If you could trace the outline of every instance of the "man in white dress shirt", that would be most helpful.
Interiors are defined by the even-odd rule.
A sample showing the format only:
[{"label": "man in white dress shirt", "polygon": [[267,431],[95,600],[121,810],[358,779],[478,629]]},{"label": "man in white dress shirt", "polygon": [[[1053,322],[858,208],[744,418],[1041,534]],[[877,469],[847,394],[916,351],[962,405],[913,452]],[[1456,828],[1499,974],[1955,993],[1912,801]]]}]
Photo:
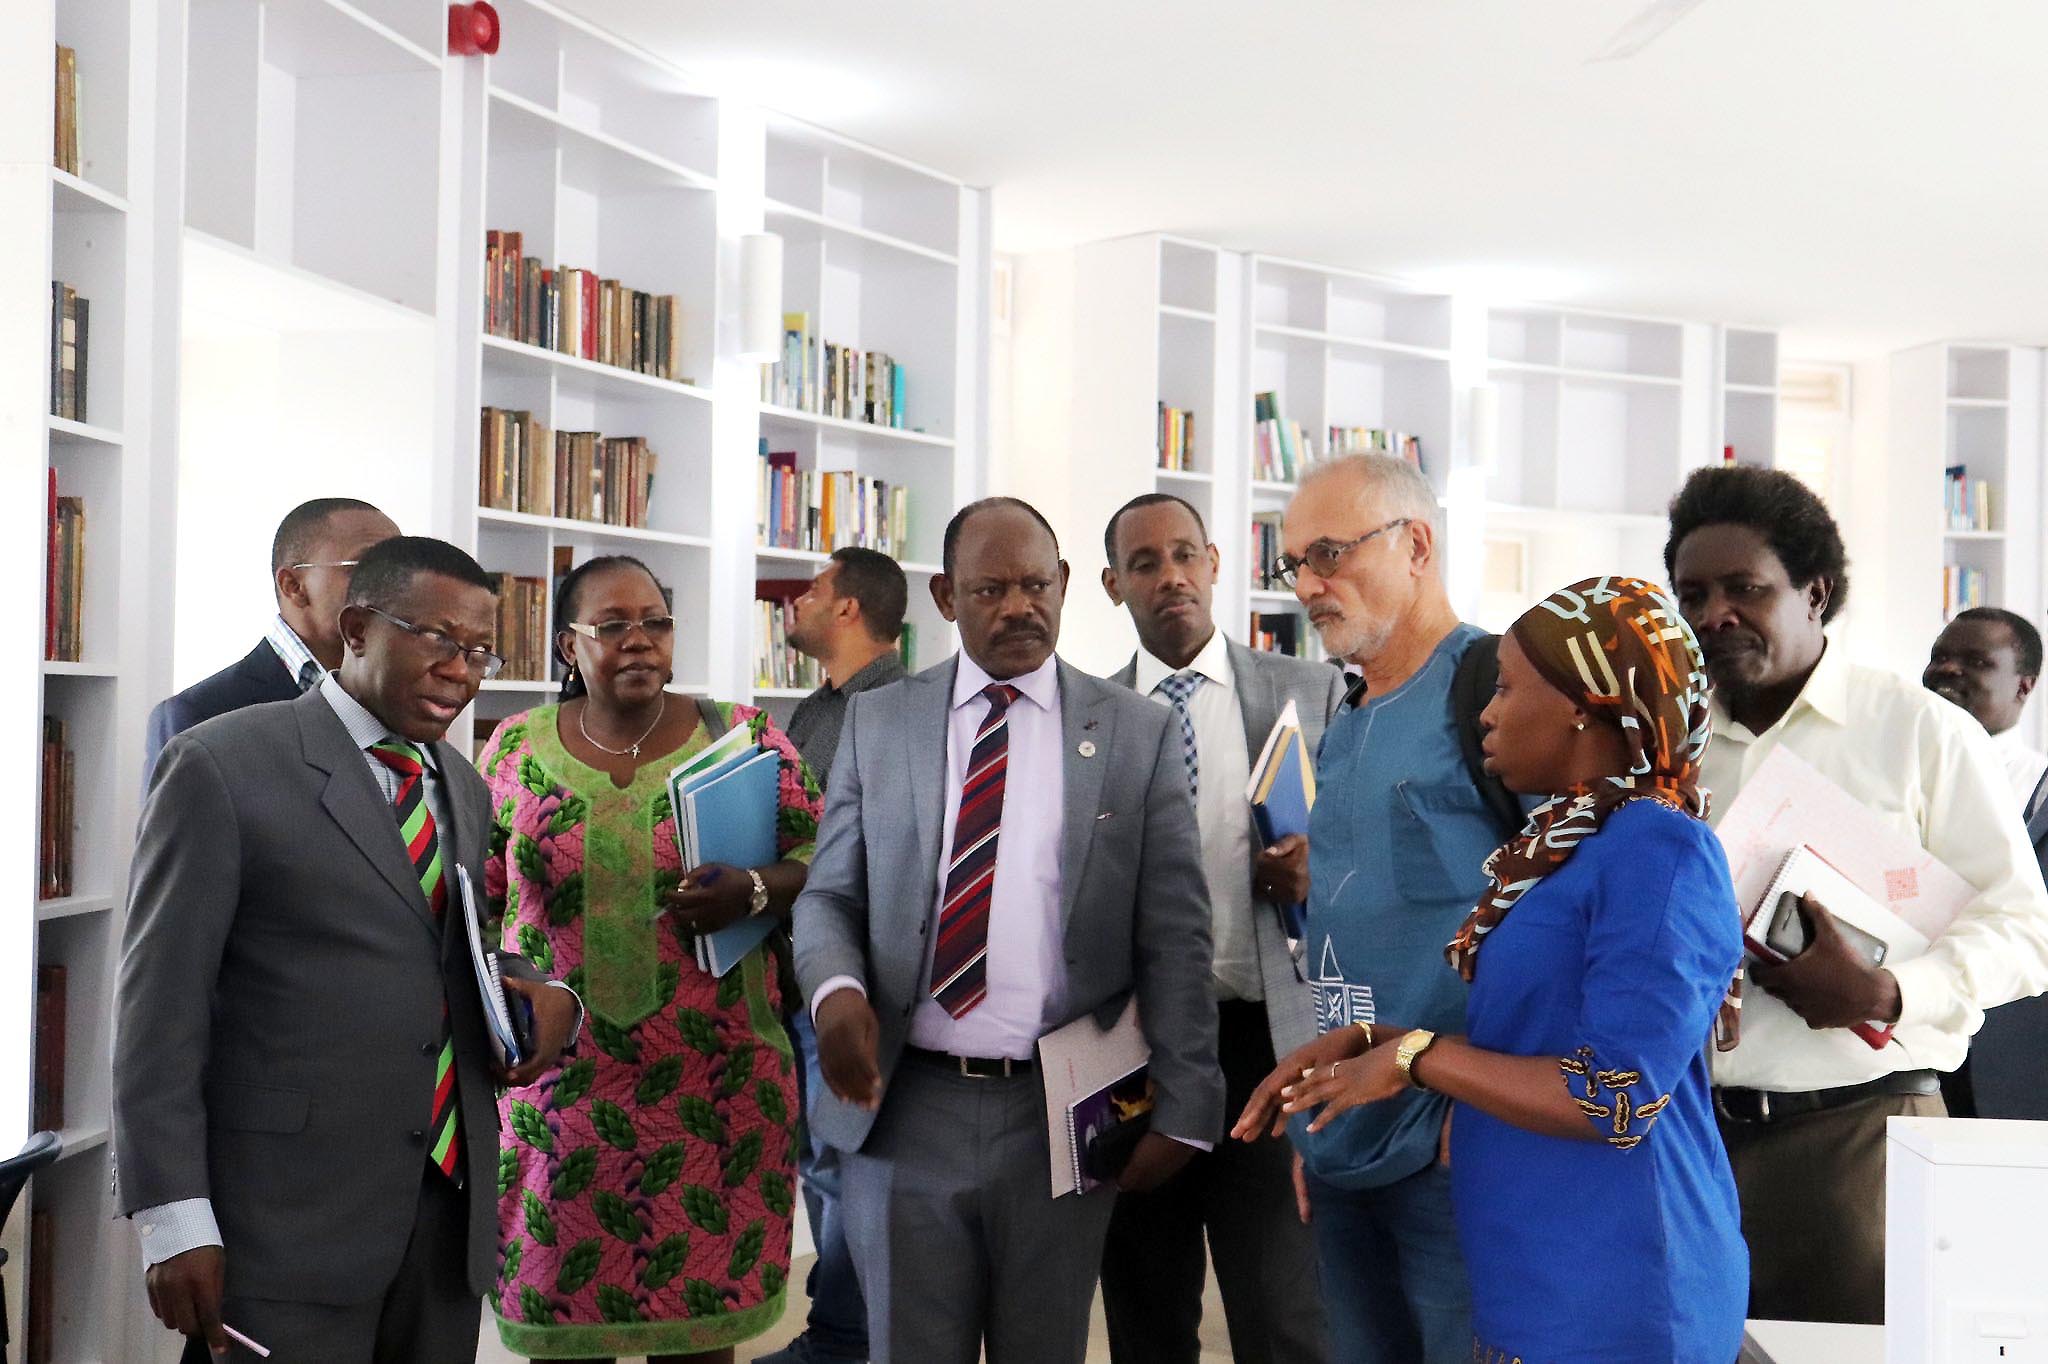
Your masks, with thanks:
[{"label": "man in white dress shirt", "polygon": [[[1902,678],[1850,663],[1824,632],[1847,598],[1848,565],[1839,530],[1817,495],[1787,474],[1746,467],[1695,472],[1673,503],[1666,558],[1681,609],[1700,638],[1716,691],[1703,778],[1718,817],[1765,758],[1781,743],[1969,881],[1980,892],[1925,954],[1873,969],[1848,945],[1823,907],[1812,915],[1812,946],[1786,964],[1753,966],[1737,1047],[1715,1055],[1716,1098],[1738,1186],[1752,1263],[1751,1317],[1877,1323],[1884,1310],[1884,1125],[1889,1116],[1942,1114],[1937,1074],[1960,1065],[1985,1010],[2048,986],[2048,896],[1991,740],[1968,715]],[[1893,1044],[1875,1051],[1848,1029],[1864,1019],[1895,1023]]]},{"label": "man in white dress shirt", "polygon": [[848,1239],[868,1307],[870,1359],[910,1364],[1081,1360],[1114,1186],[1053,1198],[1045,1095],[1035,1065],[1038,1038],[1085,1015],[1108,1025],[1135,996],[1155,1097],[1149,1130],[1134,1140],[1117,1186],[1156,1188],[1224,1130],[1207,897],[1178,731],[1165,708],[1063,664],[1054,654],[1068,573],[1050,528],[1029,504],[998,497],[963,508],[948,526],[933,596],[942,615],[960,627],[962,654],[910,679],[855,696],[847,712],[811,873],[794,909],[797,971],[812,1009],[827,1092],[811,1101],[813,1130],[844,1154],[842,1188]]},{"label": "man in white dress shirt", "polygon": [[[1170,709],[1180,730],[1198,822],[1211,905],[1219,1018],[1218,1051],[1230,1114],[1239,1113],[1277,1059],[1315,1037],[1315,997],[1294,961],[1280,906],[1307,899],[1307,841],[1299,833],[1262,848],[1246,794],[1251,768],[1284,704],[1294,702],[1308,752],[1313,753],[1347,689],[1338,668],[1252,649],[1227,639],[1215,624],[1211,603],[1221,561],[1196,509],[1180,498],[1158,493],[1136,497],[1111,518],[1105,530],[1103,586],[1113,602],[1128,609],[1140,642],[1134,659],[1111,679]],[[1194,1364],[1200,1354],[1199,1328],[1207,1262],[1215,1263],[1234,1359],[1243,1364],[1320,1364],[1330,1353],[1312,1233],[1300,1214],[1291,1144],[1284,1141],[1224,1142],[1154,1192],[1120,1194],[1103,1261],[1103,1300],[1113,1364]]]}]

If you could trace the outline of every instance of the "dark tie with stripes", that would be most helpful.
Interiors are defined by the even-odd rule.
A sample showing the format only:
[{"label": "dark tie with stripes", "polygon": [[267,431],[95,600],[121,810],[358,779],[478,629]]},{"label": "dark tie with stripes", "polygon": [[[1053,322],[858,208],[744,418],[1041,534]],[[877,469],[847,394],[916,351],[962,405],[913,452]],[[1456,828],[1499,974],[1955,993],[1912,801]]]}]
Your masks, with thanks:
[{"label": "dark tie with stripes", "polygon": [[1007,770],[1007,712],[1020,689],[996,682],[983,689],[990,707],[977,732],[963,784],[955,825],[932,970],[931,996],[955,1019],[966,1016],[986,998],[986,960],[988,929]]},{"label": "dark tie with stripes", "polygon": [[[425,798],[424,766],[419,749],[402,739],[389,738],[369,748],[369,753],[399,775],[400,785],[393,805],[401,834],[428,905],[436,921],[442,919],[447,893],[435,821]],[[454,1082],[454,1049],[443,1000],[442,1043],[437,1057],[428,1161],[449,1177],[455,1177],[461,1153],[459,1114]]]}]

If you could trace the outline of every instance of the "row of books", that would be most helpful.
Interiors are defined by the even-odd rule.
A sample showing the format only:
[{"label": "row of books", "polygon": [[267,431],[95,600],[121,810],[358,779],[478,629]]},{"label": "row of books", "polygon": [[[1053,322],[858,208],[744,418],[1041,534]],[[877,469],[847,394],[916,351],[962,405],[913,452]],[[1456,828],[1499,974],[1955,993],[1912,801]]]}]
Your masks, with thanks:
[{"label": "row of books", "polygon": [[82,658],[83,612],[83,587],[86,517],[83,498],[58,496],[56,470],[49,470],[46,530],[45,658],[52,661],[77,662]]},{"label": "row of books", "polygon": [[1273,577],[1274,565],[1282,550],[1282,514],[1275,512],[1253,514],[1251,521],[1251,585],[1254,590],[1266,590],[1277,586]]},{"label": "row of books", "polygon": [[667,380],[690,382],[681,375],[680,305],[675,295],[657,295],[632,289],[595,271],[563,265],[545,269],[538,257],[523,256],[523,233],[493,229],[486,232],[486,333]]},{"label": "row of books", "polygon": [[41,899],[63,898],[73,894],[73,852],[76,811],[76,758],[68,743],[65,721],[47,714],[43,719],[43,735],[40,770],[39,818],[38,893]]},{"label": "row of books", "polygon": [[544,681],[549,677],[550,652],[549,629],[549,584],[541,578],[500,573],[492,574],[498,592],[495,651],[506,661],[500,676],[509,680]]},{"label": "row of books", "polygon": [[1943,568],[1943,581],[1942,590],[1944,619],[1951,618],[1962,611],[1990,605],[1988,578],[1984,570],[1955,564],[1945,564]]},{"label": "row of books", "polygon": [[82,173],[79,147],[77,54],[73,48],[58,44],[55,48],[55,106],[53,164],[59,169],[73,175]]},{"label": "row of books", "polygon": [[486,508],[630,527],[647,526],[657,456],[642,436],[607,437],[597,432],[567,431],[551,432],[526,411],[482,408],[479,469],[479,504]]},{"label": "row of books", "polygon": [[1987,531],[1996,529],[1991,481],[1983,479],[1970,480],[1965,464],[1945,468],[1944,509],[1946,528],[1956,531]]},{"label": "row of books", "polygon": [[1420,468],[1422,461],[1420,438],[1412,434],[1376,428],[1331,426],[1328,430],[1326,453],[1332,457],[1341,455],[1375,453],[1397,456]]},{"label": "row of books", "polygon": [[1303,617],[1291,612],[1266,613],[1253,612],[1250,618],[1249,644],[1253,649],[1296,656],[1301,656]]},{"label": "row of books", "polygon": [[859,546],[900,558],[908,552],[910,523],[907,487],[847,471],[802,470],[796,467],[797,453],[767,451],[765,438],[762,442],[758,508],[757,542],[766,547],[828,553],[836,549]]},{"label": "row of books", "polygon": [[1191,469],[1194,446],[1195,415],[1193,411],[1173,408],[1160,401],[1157,405],[1156,447],[1158,468],[1183,472]]},{"label": "row of books", "polygon": [[1254,394],[1254,478],[1266,482],[1296,482],[1316,459],[1313,444],[1301,423],[1280,416],[1277,394],[1270,391]]},{"label": "row of books", "polygon": [[58,281],[52,281],[52,296],[50,355],[50,412],[57,417],[82,422],[88,421],[88,365],[89,303],[70,286]]},{"label": "row of books", "polygon": [[67,994],[67,969],[63,964],[45,963],[37,966],[32,1130],[59,1131],[66,1125],[65,1089]]},{"label": "row of books", "polygon": [[828,342],[822,343],[812,334],[809,313],[785,313],[781,358],[763,372],[762,400],[770,404],[836,418],[898,429],[906,428],[905,373],[889,354]]},{"label": "row of books", "polygon": [[757,689],[814,689],[824,681],[821,663],[791,646],[788,638],[795,622],[794,600],[809,588],[809,580],[765,580],[757,584],[756,602],[754,684]]}]

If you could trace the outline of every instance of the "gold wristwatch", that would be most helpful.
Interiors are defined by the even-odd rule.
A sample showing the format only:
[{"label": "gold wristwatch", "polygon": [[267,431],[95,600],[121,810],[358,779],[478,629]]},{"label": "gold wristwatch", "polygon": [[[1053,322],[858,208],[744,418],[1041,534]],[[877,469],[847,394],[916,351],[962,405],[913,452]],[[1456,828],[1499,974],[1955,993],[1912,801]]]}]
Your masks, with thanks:
[{"label": "gold wristwatch", "polygon": [[1413,1072],[1414,1063],[1437,1039],[1437,1035],[1432,1031],[1425,1029],[1414,1029],[1403,1036],[1396,1049],[1395,1064],[1398,1071],[1416,1088],[1426,1088]]}]

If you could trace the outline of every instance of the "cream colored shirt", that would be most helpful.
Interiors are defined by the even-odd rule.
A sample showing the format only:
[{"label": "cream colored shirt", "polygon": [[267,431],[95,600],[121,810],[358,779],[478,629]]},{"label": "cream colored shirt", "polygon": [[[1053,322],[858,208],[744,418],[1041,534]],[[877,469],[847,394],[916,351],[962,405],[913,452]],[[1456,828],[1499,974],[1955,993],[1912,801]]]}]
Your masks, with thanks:
[{"label": "cream colored shirt", "polygon": [[[1245,793],[1251,775],[1244,723],[1224,634],[1218,629],[1187,667],[1205,679],[1190,697],[1188,708],[1194,728],[1198,761],[1196,808],[1202,856],[1212,912],[1213,974],[1220,997],[1256,1001],[1264,998],[1257,952],[1251,883],[1252,815]],[[1177,671],[1140,646],[1135,659],[1134,690],[1171,709],[1171,702],[1157,687]]]},{"label": "cream colored shirt", "polygon": [[1714,1054],[1715,1083],[1782,1092],[1844,1086],[1911,1069],[1952,1070],[1961,1063],[1987,1008],[2048,989],[2048,896],[2007,777],[1990,737],[1968,713],[1912,682],[1850,662],[1831,646],[1786,714],[1759,736],[1713,705],[1713,739],[1704,761],[1703,781],[1712,793],[1715,817],[1732,806],[1744,782],[1781,742],[1885,820],[1913,838],[1980,891],[1943,936],[1918,958],[1887,966],[1900,985],[1901,1015],[1889,1047],[1874,1051],[1848,1029],[1814,1031],[1769,993],[1753,985],[1744,994],[1742,1040],[1734,1051]]}]

